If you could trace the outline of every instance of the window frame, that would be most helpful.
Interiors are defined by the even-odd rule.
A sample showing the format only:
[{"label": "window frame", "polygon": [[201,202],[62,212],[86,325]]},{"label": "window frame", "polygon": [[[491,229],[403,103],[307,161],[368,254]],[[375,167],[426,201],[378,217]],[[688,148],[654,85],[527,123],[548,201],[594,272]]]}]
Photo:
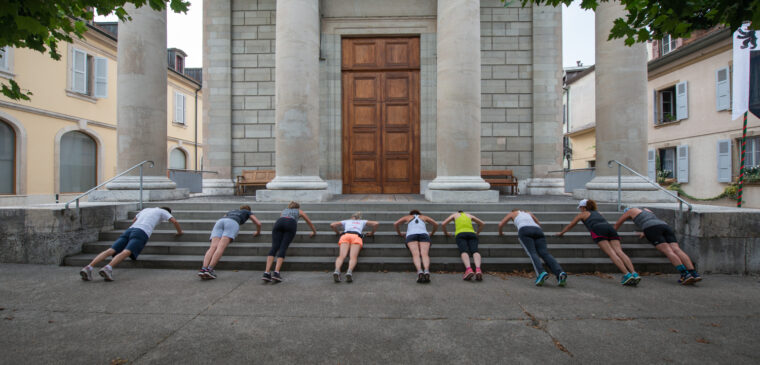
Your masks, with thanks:
[{"label": "window frame", "polygon": [[58,182],[57,187],[58,193],[65,194],[73,194],[85,192],[83,191],[76,192],[76,191],[71,192],[63,191],[63,178],[61,171],[63,168],[63,164],[64,156],[62,156],[63,143],[63,139],[67,134],[74,133],[78,133],[87,137],[92,141],[94,149],[94,182],[93,187],[98,185],[99,177],[99,161],[100,155],[99,142],[97,138],[83,130],[77,129],[66,131],[60,135],[59,143],[57,147],[59,155],[61,159],[57,167],[59,171],[57,176]]},{"label": "window frame", "polygon": [[664,34],[660,41],[660,51],[662,56],[663,56],[674,51],[677,47],[676,41],[677,39],[668,34]]},{"label": "window frame", "polygon": [[[108,93],[107,91],[109,82],[108,77],[108,58],[96,55],[76,46],[72,45],[70,53],[69,80],[67,90],[69,96],[83,98],[88,101],[95,102],[99,99],[108,98]],[[77,70],[77,57],[80,53],[84,58],[84,70]],[[98,63],[104,64],[104,75],[98,75]],[[76,80],[78,74],[83,76],[82,87],[78,87]],[[98,84],[102,84],[101,90],[99,90]]]},{"label": "window frame", "polygon": [[660,161],[660,171],[666,170],[665,166],[666,158],[666,151],[672,151],[672,165],[673,163],[672,169],[668,169],[671,173],[665,178],[676,178],[677,176],[677,146],[667,147],[659,148],[657,151]]}]

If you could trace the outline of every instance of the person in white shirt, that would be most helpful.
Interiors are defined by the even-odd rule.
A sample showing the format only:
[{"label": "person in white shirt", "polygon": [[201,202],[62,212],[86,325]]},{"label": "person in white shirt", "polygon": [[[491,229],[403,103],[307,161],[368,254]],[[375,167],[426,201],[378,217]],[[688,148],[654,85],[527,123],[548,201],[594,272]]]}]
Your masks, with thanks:
[{"label": "person in white shirt", "polygon": [[[405,238],[406,244],[412,255],[413,262],[417,270],[418,278],[417,283],[430,283],[430,274],[429,270],[430,264],[429,251],[431,243],[431,236],[434,235],[438,227],[438,223],[430,217],[421,214],[420,211],[415,209],[409,212],[409,214],[397,220],[394,224],[397,234],[401,237]],[[407,230],[404,235],[400,230],[399,225],[407,223]],[[432,232],[428,234],[426,223],[432,224],[433,228]]]},{"label": "person in white shirt", "polygon": [[108,257],[113,256],[109,264],[100,269],[98,273],[103,277],[105,281],[113,281],[113,277],[112,268],[121,262],[129,256],[135,261],[145,246],[154,229],[159,223],[168,221],[172,223],[177,231],[176,236],[182,235],[182,230],[179,224],[171,214],[171,209],[167,207],[145,208],[137,214],[133,220],[133,224],[118,238],[110,248],[102,252],[92,260],[90,264],[80,270],[80,275],[83,281],[91,281],[94,266]]},{"label": "person in white shirt", "polygon": [[535,283],[536,286],[543,286],[548,275],[543,266],[541,260],[543,260],[557,278],[559,286],[566,286],[567,275],[553,256],[548,252],[545,235],[540,226],[538,219],[531,212],[514,209],[510,213],[506,215],[498,225],[498,232],[501,237],[503,234],[503,228],[511,219],[518,230],[518,240],[525,250],[531,260],[537,276]]},{"label": "person in white shirt", "polygon": [[[333,274],[333,278],[335,282],[341,282],[341,267],[347,255],[349,256],[349,265],[345,276],[346,282],[352,282],[353,278],[352,272],[357,263],[359,253],[363,245],[363,230],[365,226],[369,226],[373,229],[365,235],[369,237],[373,236],[380,222],[374,221],[363,220],[360,211],[352,215],[351,219],[331,223],[331,228],[340,236],[339,243],[339,255],[335,263],[335,270]],[[342,227],[342,233],[338,230]]]}]

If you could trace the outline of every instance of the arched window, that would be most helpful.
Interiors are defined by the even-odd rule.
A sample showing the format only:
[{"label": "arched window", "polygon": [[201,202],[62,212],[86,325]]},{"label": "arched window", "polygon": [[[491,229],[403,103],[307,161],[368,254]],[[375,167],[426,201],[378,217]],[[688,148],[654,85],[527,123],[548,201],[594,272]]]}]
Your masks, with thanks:
[{"label": "arched window", "polygon": [[176,148],[171,151],[170,155],[170,159],[169,168],[172,169],[186,169],[186,157],[185,152],[178,148]]},{"label": "arched window", "polygon": [[0,121],[0,194],[15,194],[15,168],[16,158],[15,154],[16,146],[16,135],[14,130],[6,123]]},{"label": "arched window", "polygon": [[97,161],[96,144],[94,140],[86,134],[75,131],[64,134],[61,138],[60,147],[60,193],[84,192],[95,186],[97,181]]}]

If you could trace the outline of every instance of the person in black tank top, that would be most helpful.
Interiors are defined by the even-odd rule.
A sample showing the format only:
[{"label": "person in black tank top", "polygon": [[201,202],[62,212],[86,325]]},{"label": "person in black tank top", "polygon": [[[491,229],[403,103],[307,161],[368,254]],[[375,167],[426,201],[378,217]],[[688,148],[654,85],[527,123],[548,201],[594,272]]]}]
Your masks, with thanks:
[{"label": "person in black tank top", "polygon": [[561,231],[555,235],[561,237],[578,223],[582,221],[590,233],[592,238],[619,269],[624,274],[621,281],[622,285],[637,285],[641,279],[639,275],[635,270],[630,258],[623,252],[618,233],[597,210],[597,203],[592,200],[584,199],[579,202],[578,208],[581,212]]},{"label": "person in black tank top", "polygon": [[210,237],[211,244],[204,257],[202,267],[197,274],[201,279],[205,280],[216,279],[217,276],[214,269],[220,260],[226,248],[237,236],[241,225],[250,219],[257,226],[257,230],[254,234],[254,237],[259,236],[261,229],[261,222],[252,214],[250,206],[246,205],[242,205],[238,210],[233,210],[226,213],[225,216],[218,220],[215,224]]}]

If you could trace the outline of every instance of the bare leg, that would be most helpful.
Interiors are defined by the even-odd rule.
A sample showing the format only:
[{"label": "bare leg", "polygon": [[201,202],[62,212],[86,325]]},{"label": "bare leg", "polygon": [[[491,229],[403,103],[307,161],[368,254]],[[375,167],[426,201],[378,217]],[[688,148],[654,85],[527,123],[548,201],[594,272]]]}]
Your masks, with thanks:
[{"label": "bare leg", "polygon": [[344,243],[339,245],[339,255],[336,259],[335,264],[335,270],[336,272],[340,272],[341,268],[346,256],[348,255],[349,249],[350,244],[346,243]]},{"label": "bare leg", "polygon": [[421,257],[424,270],[429,271],[430,265],[429,248],[430,250],[430,242],[419,242]]},{"label": "bare leg", "polygon": [[681,260],[674,252],[670,246],[666,243],[662,243],[656,246],[655,246],[657,250],[663,253],[670,261],[674,266],[678,266],[683,264]]},{"label": "bare leg", "polygon": [[232,240],[230,237],[222,237],[219,241],[210,263],[209,266],[213,268],[217,265],[221,258],[226,248]]},{"label": "bare leg", "polygon": [[265,268],[265,272],[270,272],[270,270],[274,261],[274,256],[267,256],[266,266]]},{"label": "bare leg", "polygon": [[107,257],[112,256],[115,254],[115,250],[111,248],[108,249],[102,252],[93,259],[89,265],[94,267],[96,264],[106,259]]},{"label": "bare leg", "polygon": [[205,255],[204,258],[202,267],[208,267],[212,260],[213,256],[216,251],[218,244],[220,240],[220,237],[213,237],[211,241],[210,246]]},{"label": "bare leg", "polygon": [[352,272],[356,265],[357,265],[359,252],[361,251],[362,247],[362,245],[354,244],[350,247],[349,263],[348,272]]},{"label": "bare leg", "polygon": [[110,262],[109,265],[112,267],[116,266],[131,254],[130,250],[125,249],[121,252],[115,256],[113,258]]},{"label": "bare leg", "polygon": [[282,266],[284,261],[284,258],[280,257],[278,257],[276,261],[275,270],[276,272],[280,272]]},{"label": "bare leg", "polygon": [[416,241],[412,241],[412,242],[407,243],[407,246],[410,251],[412,255],[413,262],[418,272],[422,271],[421,265],[420,254],[420,242]]},{"label": "bare leg", "polygon": [[468,253],[464,252],[460,254],[460,256],[465,267],[465,269],[470,267],[470,261]]},{"label": "bare leg", "polygon": [[626,273],[630,272],[626,267],[623,262],[617,254],[612,248],[609,241],[604,240],[597,243],[600,248],[612,261],[618,268],[622,273]]},{"label": "bare leg", "polygon": [[685,266],[687,270],[694,270],[694,266],[688,255],[680,248],[677,242],[672,242],[674,243],[668,243],[668,245],[672,250],[680,259]]},{"label": "bare leg", "polygon": [[476,268],[480,268],[481,266],[481,255],[477,252],[473,254],[473,258]]},{"label": "bare leg", "polygon": [[619,240],[610,240],[610,244],[620,258],[623,262],[626,268],[632,273],[636,271],[630,259],[624,252],[622,248],[621,244]]}]

